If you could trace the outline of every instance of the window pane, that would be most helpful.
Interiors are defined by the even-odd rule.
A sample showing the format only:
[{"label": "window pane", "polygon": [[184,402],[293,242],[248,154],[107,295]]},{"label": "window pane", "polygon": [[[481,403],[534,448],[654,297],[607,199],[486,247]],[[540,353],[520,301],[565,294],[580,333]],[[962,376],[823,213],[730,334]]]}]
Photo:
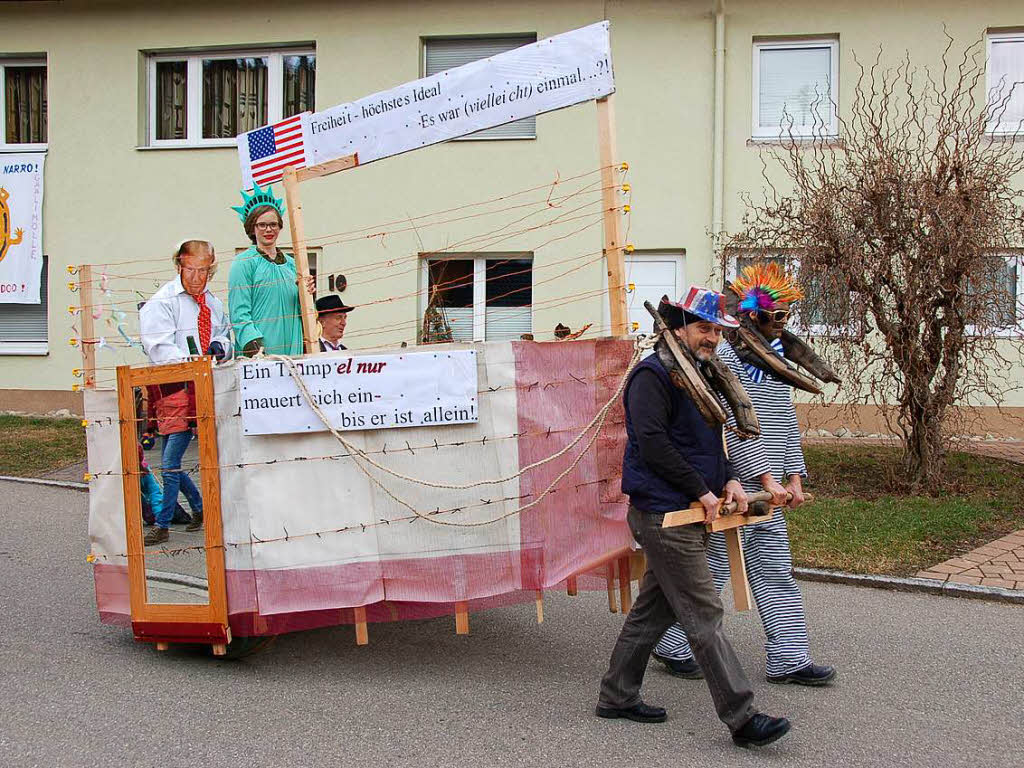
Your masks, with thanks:
[{"label": "window pane", "polygon": [[834,328],[844,328],[850,325],[852,311],[849,290],[833,271],[827,270],[822,274],[801,276],[805,297],[796,307],[800,323],[805,329],[811,326],[826,326]]},{"label": "window pane", "polygon": [[807,48],[761,49],[759,55],[759,128],[783,131],[792,119],[794,132],[804,133],[830,126],[831,104],[831,47],[809,47]]},{"label": "window pane", "polygon": [[156,103],[155,107],[156,139],[185,139],[187,122],[187,65],[185,61],[156,62]]},{"label": "window pane", "polygon": [[1000,256],[994,258],[968,282],[968,296],[982,312],[984,327],[989,328],[1010,328],[1018,325],[1021,315],[1018,305],[1018,273],[1016,260],[1008,260]]},{"label": "window pane", "polygon": [[266,58],[249,58],[223,60],[203,60],[203,138],[234,138],[237,134],[253,130],[268,123],[268,67]]},{"label": "window pane", "polygon": [[315,99],[315,54],[305,56],[285,56],[283,60],[284,74],[283,95],[283,117],[289,117],[307,110],[314,111]]},{"label": "window pane", "polygon": [[[992,40],[991,45],[989,66],[990,100],[994,104],[992,117],[994,121],[1009,130],[1017,129],[1024,120],[1024,39],[1019,40]],[[1009,97],[1004,106],[1001,102]]]},{"label": "window pane", "polygon": [[528,259],[489,259],[486,263],[486,278],[485,339],[491,341],[518,340],[523,334],[532,333],[532,261]]},{"label": "window pane", "polygon": [[28,67],[13,67],[5,67],[5,110],[6,142],[10,144],[23,143],[45,143],[47,139],[47,71],[45,67],[36,66]]},{"label": "window pane", "polygon": [[429,261],[428,284],[428,297],[436,297],[436,305],[446,307],[473,307],[473,261],[466,259],[446,259]]},{"label": "window pane", "polygon": [[528,259],[488,259],[486,263],[486,307],[523,307],[532,305],[532,261]]},{"label": "window pane", "polygon": [[428,261],[428,306],[423,319],[422,341],[426,343],[453,341],[473,341],[474,333],[473,286],[474,276],[474,265],[472,260],[454,259]]},{"label": "window pane", "polygon": [[[425,76],[431,75],[536,42],[536,35],[510,37],[450,38],[433,38],[425,40]],[[534,138],[536,134],[536,118],[533,116],[471,134],[472,138]]]}]

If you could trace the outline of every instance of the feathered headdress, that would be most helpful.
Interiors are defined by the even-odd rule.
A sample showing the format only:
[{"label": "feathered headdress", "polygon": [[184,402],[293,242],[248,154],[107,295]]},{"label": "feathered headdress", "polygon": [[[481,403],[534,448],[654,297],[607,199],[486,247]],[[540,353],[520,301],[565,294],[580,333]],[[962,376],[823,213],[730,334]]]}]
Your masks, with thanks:
[{"label": "feathered headdress", "polygon": [[773,261],[760,261],[742,269],[742,275],[731,284],[732,289],[740,298],[739,311],[773,310],[779,302],[793,302],[804,298],[803,292],[791,276],[787,275],[779,264]]}]

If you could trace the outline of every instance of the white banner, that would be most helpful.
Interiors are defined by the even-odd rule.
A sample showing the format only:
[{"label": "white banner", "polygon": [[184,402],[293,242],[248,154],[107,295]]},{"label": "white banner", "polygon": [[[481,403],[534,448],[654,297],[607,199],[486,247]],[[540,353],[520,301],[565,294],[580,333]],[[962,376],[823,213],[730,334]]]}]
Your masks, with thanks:
[{"label": "white banner", "polygon": [[[436,74],[326,111],[301,115],[306,166],[311,166],[354,154],[362,164],[531,116],[606,96],[615,91],[607,20]],[[244,189],[251,188],[253,180],[248,133],[237,137]]]},{"label": "white banner", "polygon": [[[323,356],[293,361],[314,400],[337,430],[356,430],[427,426],[478,422],[476,352],[471,349],[443,352],[423,352],[395,355]],[[288,363],[281,361],[245,361],[238,365],[242,423],[245,435],[322,431],[328,429],[308,404],[292,377]]]},{"label": "white banner", "polygon": [[0,155],[0,303],[39,304],[42,263],[42,232],[43,171],[45,155],[40,153]]}]

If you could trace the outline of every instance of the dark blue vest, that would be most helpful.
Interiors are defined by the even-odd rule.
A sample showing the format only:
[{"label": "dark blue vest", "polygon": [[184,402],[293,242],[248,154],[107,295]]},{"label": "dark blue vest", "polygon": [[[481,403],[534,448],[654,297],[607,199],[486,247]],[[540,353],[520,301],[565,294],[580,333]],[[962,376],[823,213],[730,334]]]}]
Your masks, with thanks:
[{"label": "dark blue vest", "polygon": [[[631,374],[624,392],[624,399],[628,397],[630,387],[636,374],[644,368],[654,371],[670,394],[672,405],[668,434],[671,442],[702,477],[711,492],[720,495],[727,479],[722,431],[708,426],[689,397],[673,384],[656,354],[652,354],[639,364]],[[685,508],[696,499],[691,498],[651,470],[641,457],[628,406],[624,415],[628,440],[623,459],[622,491],[630,496],[631,503],[640,510],[651,512],[667,512]]]}]

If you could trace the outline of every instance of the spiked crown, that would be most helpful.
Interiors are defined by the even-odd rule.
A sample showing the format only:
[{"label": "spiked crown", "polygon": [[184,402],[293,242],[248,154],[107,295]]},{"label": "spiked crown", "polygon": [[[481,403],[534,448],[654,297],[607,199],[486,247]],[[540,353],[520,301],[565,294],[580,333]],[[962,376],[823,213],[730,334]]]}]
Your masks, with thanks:
[{"label": "spiked crown", "polygon": [[803,292],[792,277],[786,274],[781,266],[776,262],[758,261],[742,270],[742,274],[729,286],[740,298],[739,311],[773,310],[779,302],[793,302],[804,298]]},{"label": "spiked crown", "polygon": [[253,195],[248,195],[245,190],[241,190],[241,194],[243,199],[243,205],[239,206],[231,206],[232,210],[237,212],[241,221],[244,223],[251,211],[260,206],[269,205],[276,209],[279,215],[284,216],[283,201],[274,197],[272,186],[268,184],[266,188],[261,189],[258,184],[254,181]]}]

